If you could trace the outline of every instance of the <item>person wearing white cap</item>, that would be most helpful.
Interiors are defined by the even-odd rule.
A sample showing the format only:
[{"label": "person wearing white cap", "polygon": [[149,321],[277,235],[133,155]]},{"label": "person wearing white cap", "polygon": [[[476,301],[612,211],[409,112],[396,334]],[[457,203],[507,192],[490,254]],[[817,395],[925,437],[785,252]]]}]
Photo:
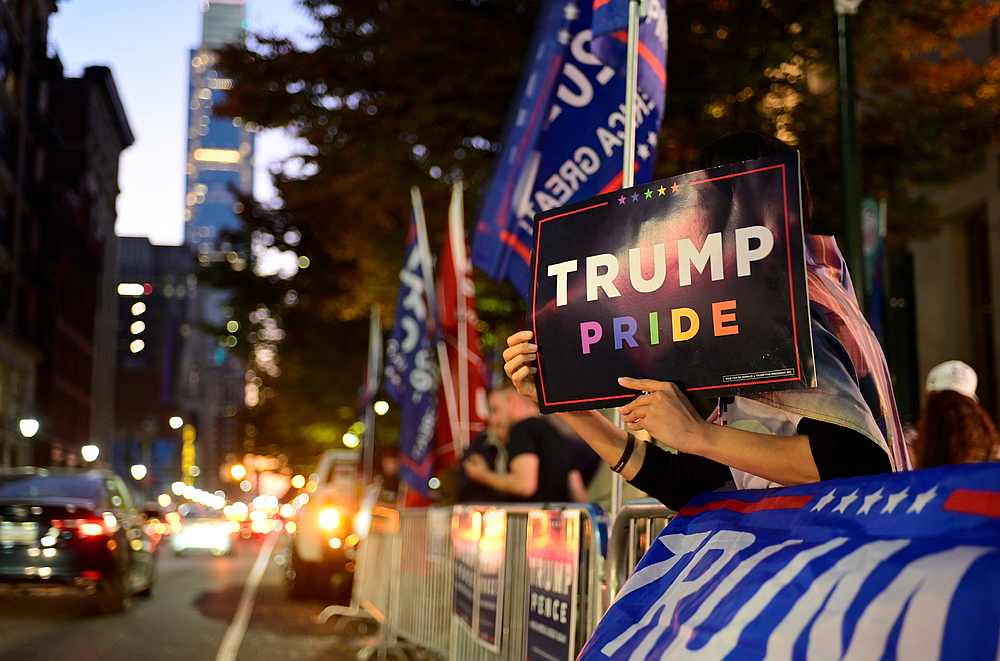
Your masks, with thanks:
[{"label": "person wearing white cap", "polygon": [[922,468],[947,464],[989,461],[1000,458],[1000,435],[988,414],[978,402],[976,391],[978,379],[975,369],[960,360],[949,360],[936,366],[929,371],[926,384],[927,397],[920,420],[915,447],[917,467]]},{"label": "person wearing white cap", "polygon": [[974,369],[966,363],[959,360],[950,360],[939,364],[929,371],[926,384],[927,392],[953,391],[966,396],[978,402],[976,391],[978,383],[978,376]]}]

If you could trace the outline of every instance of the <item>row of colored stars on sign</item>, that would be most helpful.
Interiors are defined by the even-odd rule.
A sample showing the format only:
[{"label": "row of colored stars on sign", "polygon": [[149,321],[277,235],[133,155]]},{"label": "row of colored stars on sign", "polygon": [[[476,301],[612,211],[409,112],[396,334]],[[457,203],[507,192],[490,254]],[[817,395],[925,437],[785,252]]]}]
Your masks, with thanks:
[{"label": "row of colored stars on sign", "polygon": [[[630,198],[632,203],[637,203],[641,200],[648,200],[653,198],[655,191],[657,197],[662,197],[667,195],[667,188],[661,184],[658,189],[647,189],[641,192],[639,191],[634,192],[629,196],[622,194],[617,198],[619,205],[625,205]],[[673,194],[677,194],[682,187],[676,182],[671,185],[670,189]]]}]

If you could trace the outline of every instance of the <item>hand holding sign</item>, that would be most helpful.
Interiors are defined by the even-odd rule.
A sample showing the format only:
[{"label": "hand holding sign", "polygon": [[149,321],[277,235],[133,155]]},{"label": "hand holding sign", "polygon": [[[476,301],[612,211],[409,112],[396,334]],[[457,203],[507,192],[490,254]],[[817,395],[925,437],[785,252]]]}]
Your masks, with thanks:
[{"label": "hand holding sign", "polygon": [[625,388],[640,391],[644,393],[627,405],[619,409],[630,431],[646,431],[655,439],[679,451],[689,453],[697,453],[703,439],[708,423],[703,420],[685,394],[674,383],[645,379],[637,379],[625,377],[618,379],[618,383]]},{"label": "hand holding sign", "polygon": [[537,403],[538,399],[534,381],[534,375],[538,369],[532,365],[536,360],[537,346],[529,342],[533,339],[533,332],[525,330],[514,333],[507,340],[508,347],[503,353],[504,363],[504,371],[511,380],[518,393]]}]

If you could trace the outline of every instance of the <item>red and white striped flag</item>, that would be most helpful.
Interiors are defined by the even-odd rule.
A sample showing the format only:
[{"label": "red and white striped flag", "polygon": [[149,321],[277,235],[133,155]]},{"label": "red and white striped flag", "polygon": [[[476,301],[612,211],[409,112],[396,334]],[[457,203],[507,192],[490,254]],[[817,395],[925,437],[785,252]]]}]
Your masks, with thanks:
[{"label": "red and white striped flag", "polygon": [[[440,335],[446,342],[451,379],[442,378],[438,400],[439,420],[435,442],[436,468],[440,469],[454,464],[474,436],[484,430],[488,412],[486,368],[480,352],[475,305],[475,291],[465,237],[462,184],[458,181],[453,188],[449,214],[448,232],[442,251],[438,267],[438,314]],[[444,420],[450,420],[453,424],[444,424]]]}]

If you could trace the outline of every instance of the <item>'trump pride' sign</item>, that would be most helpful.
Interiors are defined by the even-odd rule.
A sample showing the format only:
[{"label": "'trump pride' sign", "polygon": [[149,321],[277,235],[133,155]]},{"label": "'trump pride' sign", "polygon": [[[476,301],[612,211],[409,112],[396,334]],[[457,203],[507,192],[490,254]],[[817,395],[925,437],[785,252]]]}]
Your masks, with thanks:
[{"label": "'trump pride' sign", "polygon": [[684,388],[717,396],[815,385],[803,246],[798,154],[790,154],[695,172],[606,195],[537,215],[533,259],[532,322],[539,351],[537,380],[542,409],[547,412],[617,405],[634,396],[616,384],[620,375],[674,381]]}]

